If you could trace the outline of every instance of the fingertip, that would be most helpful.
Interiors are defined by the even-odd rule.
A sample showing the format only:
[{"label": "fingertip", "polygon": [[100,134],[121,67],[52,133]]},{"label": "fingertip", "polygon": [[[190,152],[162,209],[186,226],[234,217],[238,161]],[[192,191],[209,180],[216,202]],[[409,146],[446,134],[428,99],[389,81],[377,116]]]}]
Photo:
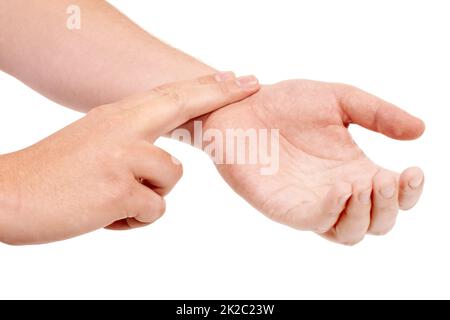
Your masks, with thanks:
[{"label": "fingertip", "polygon": [[399,184],[400,184],[399,199],[399,205],[402,210],[408,210],[414,207],[420,198],[423,190],[424,183],[425,177],[423,172],[420,168],[412,167],[407,169],[400,175],[400,179]]},{"label": "fingertip", "polygon": [[417,126],[416,131],[417,135],[416,138],[422,136],[426,129],[426,125],[424,121],[418,118],[416,118],[417,120]]},{"label": "fingertip", "polygon": [[421,119],[411,116],[410,115],[411,119],[407,122],[409,122],[407,126],[405,126],[405,129],[400,137],[400,139],[405,140],[413,140],[418,138],[423,135],[424,132],[426,127],[425,128],[425,123]]},{"label": "fingertip", "polygon": [[402,172],[400,176],[400,188],[403,190],[414,190],[418,189],[423,185],[424,181],[424,173],[421,168],[415,167],[411,167]]},{"label": "fingertip", "polygon": [[395,109],[395,112],[380,114],[380,123],[384,123],[384,133],[390,137],[394,139],[401,140],[413,140],[418,138],[424,133],[425,129],[425,123],[420,119],[411,115],[405,111],[400,109]]},{"label": "fingertip", "polygon": [[395,224],[399,206],[398,198],[399,192],[397,174],[393,172],[383,169],[381,169],[373,179],[373,198],[371,210],[371,220],[369,228],[369,233],[376,235],[385,235],[392,229]]}]

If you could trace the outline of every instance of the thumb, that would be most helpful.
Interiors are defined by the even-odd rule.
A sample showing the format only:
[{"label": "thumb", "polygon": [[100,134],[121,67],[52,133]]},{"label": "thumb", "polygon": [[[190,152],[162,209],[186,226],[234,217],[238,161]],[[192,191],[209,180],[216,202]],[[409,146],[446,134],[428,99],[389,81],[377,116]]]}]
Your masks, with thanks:
[{"label": "thumb", "polygon": [[347,118],[347,123],[355,123],[368,129],[380,133],[397,140],[410,140],[415,139],[421,136],[425,129],[424,122],[390,103],[386,102],[381,99],[354,87],[347,86],[343,86],[338,94],[341,107]]},{"label": "thumb", "polygon": [[241,100],[251,95],[259,90],[259,84],[257,79],[253,76],[247,76],[239,78],[235,78],[233,73],[227,72],[202,77],[195,80],[164,85],[153,90],[146,94],[146,98],[140,97],[135,110],[137,117],[136,121],[140,122],[141,126],[147,134],[158,137],[178,127],[188,121],[222,107]]}]

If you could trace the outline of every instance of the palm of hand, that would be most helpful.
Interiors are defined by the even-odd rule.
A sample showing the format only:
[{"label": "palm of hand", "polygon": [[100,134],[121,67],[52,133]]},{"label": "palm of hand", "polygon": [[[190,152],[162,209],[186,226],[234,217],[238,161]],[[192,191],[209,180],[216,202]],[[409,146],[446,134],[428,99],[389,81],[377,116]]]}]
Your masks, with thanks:
[{"label": "palm of hand", "polygon": [[342,108],[342,101],[348,88],[342,85],[298,80],[293,80],[262,88],[258,93],[245,100],[217,111],[210,115],[205,123],[205,128],[217,128],[222,130],[233,128],[279,129],[279,171],[273,175],[260,175],[261,165],[218,165],[219,172],[232,187],[256,208],[272,219],[299,229],[312,230],[322,233],[332,232],[342,212],[345,212],[345,204],[358,187],[366,190],[372,188],[372,182],[376,174],[396,180],[398,185],[399,175],[383,169],[368,159],[354,142],[347,128],[351,120]]}]

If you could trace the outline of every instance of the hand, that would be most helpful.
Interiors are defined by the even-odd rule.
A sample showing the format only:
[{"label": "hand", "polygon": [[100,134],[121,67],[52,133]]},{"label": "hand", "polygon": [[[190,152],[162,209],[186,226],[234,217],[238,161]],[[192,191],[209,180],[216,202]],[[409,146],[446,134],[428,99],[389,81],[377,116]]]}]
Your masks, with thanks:
[{"label": "hand", "polygon": [[160,135],[176,127],[190,119],[212,111],[227,104],[243,99],[259,89],[255,78],[248,77],[235,80],[227,73],[200,78],[194,81],[168,85],[117,103],[96,108],[85,117],[33,146],[21,151],[0,157],[0,241],[12,244],[35,244],[65,239],[107,226],[114,229],[132,228],[151,223],[160,217],[165,209],[164,197],[181,177],[182,171],[181,166],[173,162],[170,155],[152,144]]},{"label": "hand", "polygon": [[396,139],[415,139],[425,131],[423,122],[390,104],[360,90],[346,85],[295,80],[263,87],[258,93],[247,99],[217,111],[208,116],[204,123],[204,129],[213,128],[224,130],[229,127],[246,129],[251,128],[280,129],[280,167],[277,174],[265,177],[260,174],[261,165],[218,165],[218,170],[233,189],[271,219],[301,230],[312,230],[329,239],[344,244],[354,244],[362,240],[367,232],[378,235],[387,233],[394,225],[399,207],[404,210],[414,207],[421,194],[424,178],[422,171],[417,168],[410,168],[399,174],[380,167],[367,158],[353,140],[347,129],[350,123],[354,123]]}]

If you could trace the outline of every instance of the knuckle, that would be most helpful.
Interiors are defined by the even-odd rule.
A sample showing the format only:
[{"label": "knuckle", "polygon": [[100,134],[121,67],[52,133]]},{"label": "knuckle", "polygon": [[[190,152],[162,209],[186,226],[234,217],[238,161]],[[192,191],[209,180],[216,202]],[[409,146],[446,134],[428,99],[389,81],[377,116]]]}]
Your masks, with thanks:
[{"label": "knuckle", "polygon": [[337,92],[336,92],[339,98],[340,103],[344,105],[349,104],[353,101],[358,91],[358,89],[352,85],[339,83],[339,84],[335,85],[337,86]]},{"label": "knuckle", "polygon": [[175,85],[163,85],[153,90],[160,97],[165,99],[171,104],[178,109],[182,110],[186,107],[188,98],[185,91],[180,87]]},{"label": "knuckle", "polygon": [[356,91],[358,89],[354,86],[349,84],[342,83],[338,83],[336,84],[335,84],[339,89],[342,93],[346,94],[350,94]]},{"label": "knuckle", "polygon": [[201,85],[215,83],[217,82],[216,77],[216,75],[207,75],[209,76],[204,76],[196,79],[197,83]]},{"label": "knuckle", "polygon": [[229,84],[225,81],[221,82],[218,82],[217,85],[219,91],[222,96],[229,96],[232,92],[232,90]]},{"label": "knuckle", "polygon": [[106,161],[110,163],[110,165],[114,167],[114,169],[119,164],[125,163],[128,158],[130,153],[129,150],[124,150],[127,148],[124,148],[118,145],[114,146],[112,146],[108,148],[106,156]]},{"label": "knuckle", "polygon": [[121,205],[123,204],[123,200],[133,195],[133,191],[132,184],[127,182],[122,179],[118,177],[110,177],[109,181],[108,182],[110,186],[110,188],[107,197],[107,202],[111,203],[114,205]]},{"label": "knuckle", "polygon": [[117,172],[116,171],[116,166],[112,165],[108,163],[103,163],[102,165],[108,168],[103,174],[102,177],[103,182],[105,186],[110,188],[111,189],[115,190],[117,189],[124,184],[123,181],[122,176]]},{"label": "knuckle", "polygon": [[101,105],[103,106],[96,107],[92,109],[87,113],[86,118],[91,122],[90,124],[95,126],[99,130],[103,130],[107,134],[114,134],[115,130],[117,130],[117,127],[121,127],[123,122],[126,117],[126,112],[120,110],[112,105]]}]

